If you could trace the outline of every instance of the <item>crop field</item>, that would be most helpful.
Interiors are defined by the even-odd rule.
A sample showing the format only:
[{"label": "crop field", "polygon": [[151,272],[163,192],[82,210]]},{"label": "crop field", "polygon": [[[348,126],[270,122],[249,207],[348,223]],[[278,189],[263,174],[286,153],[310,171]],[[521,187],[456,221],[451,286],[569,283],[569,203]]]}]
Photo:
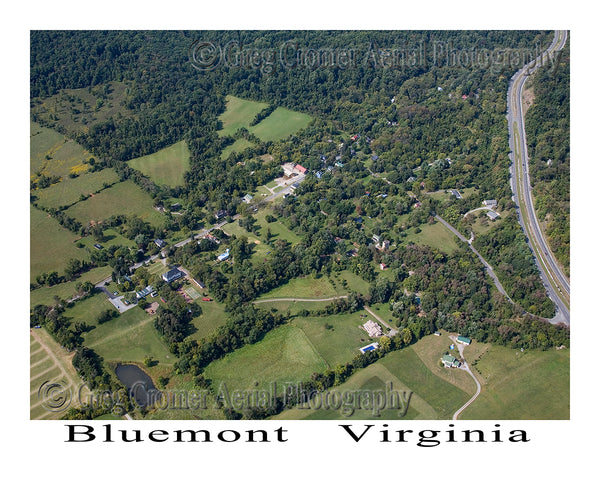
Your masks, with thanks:
[{"label": "crop field", "polygon": [[131,160],[127,163],[130,167],[138,170],[149,177],[156,185],[179,186],[184,184],[184,173],[189,169],[190,161],[190,153],[188,148],[186,142],[183,140],[152,154]]},{"label": "crop field", "polygon": [[279,107],[257,125],[250,127],[249,131],[265,142],[270,141],[275,141],[284,139],[308,126],[313,118],[304,113],[296,112],[280,107]]},{"label": "crop field", "polygon": [[326,363],[314,348],[302,330],[292,325],[283,325],[267,333],[261,341],[255,344],[245,346],[210,364],[205,370],[205,375],[212,380],[213,387],[218,390],[222,384],[226,385],[228,391],[254,388],[263,389],[269,388],[272,382],[282,383],[287,382],[294,382],[310,378],[312,373],[322,371],[326,368]]},{"label": "crop field", "polygon": [[226,110],[218,117],[224,127],[219,131],[220,135],[233,135],[239,129],[243,127],[248,128],[255,116],[267,107],[267,103],[258,102],[249,100],[245,100],[234,96],[228,95],[226,98]]},{"label": "crop field", "polygon": [[[71,393],[71,405],[77,405],[78,390],[81,385],[81,381],[71,362],[73,353],[66,353],[44,329],[31,329],[30,334],[30,419],[59,419],[65,412],[52,412],[43,407],[52,404],[47,401],[51,398],[52,390],[46,390],[43,385],[46,382],[59,384]],[[85,396],[88,392],[85,387],[82,392]]]},{"label": "crop field", "polygon": [[57,221],[44,212],[30,206],[30,274],[33,279],[39,274],[54,271],[62,274],[67,261],[72,258],[83,259],[89,256],[83,249],[78,249],[74,243],[78,238],[76,235],[60,226]]},{"label": "crop field", "polygon": [[91,154],[80,145],[74,141],[68,139],[59,133],[51,129],[42,126],[34,122],[30,122],[30,174],[33,176],[38,172],[42,173],[47,176],[65,176],[72,172],[78,173],[82,173],[88,168],[84,161],[90,158]]},{"label": "crop field", "polygon": [[146,355],[150,355],[156,360],[164,364],[173,364],[176,358],[169,350],[154,327],[154,316],[149,316],[142,308],[135,307],[84,334],[84,345],[93,349],[108,362],[136,362],[141,363]]},{"label": "crop field", "polygon": [[70,178],[66,177],[60,182],[52,185],[47,188],[35,191],[39,204],[45,207],[50,207],[57,208],[63,206],[69,206],[79,201],[82,195],[86,196],[94,194],[103,189],[105,184],[111,185],[119,181],[117,173],[111,168],[107,168],[96,172],[85,173],[75,178]]},{"label": "crop field", "polygon": [[486,345],[480,351],[470,350],[471,346],[464,349],[467,362],[474,363],[472,368],[482,385],[482,392],[475,402],[466,409],[461,416],[462,419],[520,419],[524,420],[569,419],[570,415],[570,349],[541,351],[537,350],[523,351],[495,345]]},{"label": "crop field", "polygon": [[153,201],[150,195],[140,189],[136,184],[129,180],[118,183],[94,196],[76,204],[65,211],[66,214],[74,218],[84,225],[91,221],[99,222],[117,214],[135,215],[155,226],[162,225],[164,221],[163,216],[153,208]]}]

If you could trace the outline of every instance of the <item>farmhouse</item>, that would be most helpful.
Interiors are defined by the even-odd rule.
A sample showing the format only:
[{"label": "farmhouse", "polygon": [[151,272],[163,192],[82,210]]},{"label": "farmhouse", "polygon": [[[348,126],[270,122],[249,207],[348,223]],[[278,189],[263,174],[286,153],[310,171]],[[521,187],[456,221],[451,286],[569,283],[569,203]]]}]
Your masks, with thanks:
[{"label": "farmhouse", "polygon": [[226,216],[227,216],[228,212],[225,210],[220,210],[215,213],[215,217],[218,221]]},{"label": "farmhouse", "polygon": [[294,168],[296,171],[302,174],[305,174],[307,170],[306,168],[299,164],[296,164]]},{"label": "farmhouse", "polygon": [[380,325],[371,320],[368,320],[364,325],[363,323],[363,327],[370,337],[379,337],[383,335],[383,333],[382,329]]},{"label": "farmhouse", "polygon": [[497,200],[493,199],[491,200],[485,200],[481,203],[485,206],[488,206],[493,208],[497,206]]},{"label": "farmhouse", "polygon": [[455,196],[458,199],[462,199],[462,197],[460,193],[456,189],[452,189],[451,192],[451,194]]},{"label": "farmhouse", "polygon": [[162,275],[163,280],[168,283],[170,283],[184,276],[186,274],[177,268],[173,268],[167,272]]},{"label": "farmhouse", "polygon": [[458,342],[466,345],[470,345],[471,343],[471,339],[468,337],[462,336],[458,336],[457,340]]},{"label": "farmhouse", "polygon": [[166,246],[166,242],[164,240],[160,239],[155,239],[154,241],[155,245],[159,248],[162,248]]},{"label": "farmhouse", "polygon": [[459,361],[454,357],[452,355],[446,354],[442,356],[442,362],[446,368],[459,368],[461,365],[460,361]]},{"label": "farmhouse", "polygon": [[253,197],[252,195],[248,194],[246,194],[242,199],[244,203],[250,203],[252,201]]}]

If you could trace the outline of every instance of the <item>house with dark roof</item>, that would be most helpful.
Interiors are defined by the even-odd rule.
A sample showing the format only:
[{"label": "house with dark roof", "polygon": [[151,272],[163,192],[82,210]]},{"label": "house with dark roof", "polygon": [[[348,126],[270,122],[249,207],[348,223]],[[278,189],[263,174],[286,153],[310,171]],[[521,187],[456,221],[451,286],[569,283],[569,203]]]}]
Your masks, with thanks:
[{"label": "house with dark roof", "polygon": [[166,246],[166,242],[164,240],[160,239],[155,239],[154,242],[155,243],[157,247],[162,248]]},{"label": "house with dark roof", "polygon": [[168,283],[170,283],[176,280],[185,276],[185,273],[175,267],[170,270],[162,275],[163,280]]}]

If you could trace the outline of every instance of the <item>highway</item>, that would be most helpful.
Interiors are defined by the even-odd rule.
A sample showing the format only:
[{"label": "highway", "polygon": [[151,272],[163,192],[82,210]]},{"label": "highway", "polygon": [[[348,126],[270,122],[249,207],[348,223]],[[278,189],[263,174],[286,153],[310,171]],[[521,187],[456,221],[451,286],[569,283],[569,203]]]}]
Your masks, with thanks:
[{"label": "highway", "polygon": [[528,78],[539,66],[555,62],[557,52],[563,48],[567,39],[567,31],[556,31],[551,45],[540,56],[517,72],[511,79],[508,91],[508,107],[507,116],[511,156],[510,180],[515,202],[517,206],[517,215],[535,259],[541,278],[550,298],[556,306],[555,318],[549,319],[552,323],[570,323],[570,283],[558,265],[544,237],[535,212],[531,189],[525,125],[522,108],[522,94],[524,86]]}]

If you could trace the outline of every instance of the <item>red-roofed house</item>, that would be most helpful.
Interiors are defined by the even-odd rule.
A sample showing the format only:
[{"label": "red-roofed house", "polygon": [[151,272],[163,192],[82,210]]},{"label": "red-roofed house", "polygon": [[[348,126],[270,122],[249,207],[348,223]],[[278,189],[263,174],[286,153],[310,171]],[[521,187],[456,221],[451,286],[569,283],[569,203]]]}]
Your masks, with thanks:
[{"label": "red-roofed house", "polygon": [[295,164],[297,165],[294,168],[294,170],[297,170],[298,172],[303,174],[306,173],[307,169],[299,164]]}]

